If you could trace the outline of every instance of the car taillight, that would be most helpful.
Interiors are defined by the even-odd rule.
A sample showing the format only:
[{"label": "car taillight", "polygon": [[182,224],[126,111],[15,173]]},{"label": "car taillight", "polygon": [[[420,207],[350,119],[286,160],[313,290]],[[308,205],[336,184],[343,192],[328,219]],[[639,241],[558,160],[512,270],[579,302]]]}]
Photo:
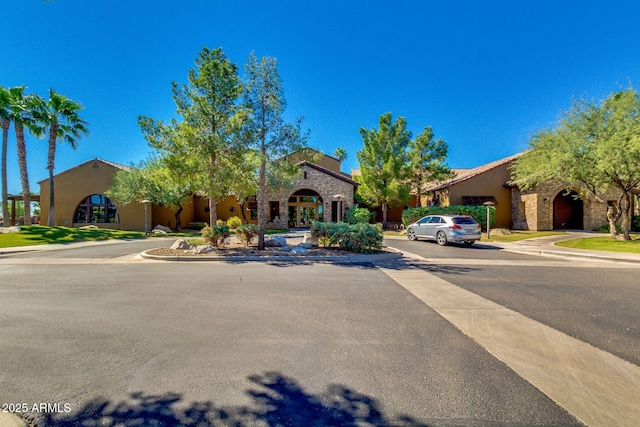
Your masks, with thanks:
[{"label": "car taillight", "polygon": [[451,226],[448,228],[456,230],[457,229],[461,229],[461,227],[457,224],[455,224]]},{"label": "car taillight", "polygon": [[477,229],[480,230],[481,228],[481,226],[478,222],[477,227]]}]

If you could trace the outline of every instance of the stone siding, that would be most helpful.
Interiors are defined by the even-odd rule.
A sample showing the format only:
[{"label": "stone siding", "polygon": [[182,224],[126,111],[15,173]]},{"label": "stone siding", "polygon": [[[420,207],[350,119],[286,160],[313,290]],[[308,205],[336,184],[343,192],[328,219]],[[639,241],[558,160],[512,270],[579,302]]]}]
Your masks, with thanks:
[{"label": "stone siding", "polygon": [[344,196],[342,200],[343,204],[344,214],[348,208],[354,205],[354,185],[346,181],[340,179],[308,166],[304,165],[301,169],[300,175],[294,182],[292,187],[284,190],[276,191],[267,191],[265,199],[265,212],[269,212],[269,202],[274,201],[278,201],[280,205],[280,224],[282,228],[288,228],[287,220],[289,199],[296,191],[307,189],[314,191],[319,194],[323,202],[323,218],[324,222],[330,222],[332,217],[332,201],[338,201],[334,196],[340,194]]},{"label": "stone siding", "polygon": [[[516,187],[512,188],[512,207],[513,229],[521,230],[542,231],[553,230],[554,201],[557,196],[568,189],[579,192],[579,188],[565,183],[558,183],[550,182],[538,186],[530,190],[522,191]],[[583,229],[588,230],[596,230],[607,223],[606,212],[606,206],[598,201],[593,197],[584,197],[583,202]],[[601,196],[605,201],[617,198],[618,191],[612,190]]]}]

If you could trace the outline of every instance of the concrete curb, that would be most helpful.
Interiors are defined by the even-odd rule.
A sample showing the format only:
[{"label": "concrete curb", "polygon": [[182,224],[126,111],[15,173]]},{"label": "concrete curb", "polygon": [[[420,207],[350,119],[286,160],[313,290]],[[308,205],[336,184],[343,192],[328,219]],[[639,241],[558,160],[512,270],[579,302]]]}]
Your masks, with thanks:
[{"label": "concrete curb", "polygon": [[14,413],[6,412],[0,412],[0,426],[5,427],[28,427],[28,424],[21,418]]},{"label": "concrete curb", "polygon": [[214,256],[192,256],[188,255],[182,256],[163,256],[148,254],[152,249],[145,251],[140,254],[142,258],[147,259],[161,261],[203,261],[244,262],[250,261],[267,262],[272,262],[285,261],[289,262],[296,261],[303,262],[307,261],[322,262],[351,262],[356,263],[384,261],[398,259],[402,258],[403,254],[395,248],[387,247],[390,252],[382,254],[370,254],[339,256],[285,256]]},{"label": "concrete curb", "polygon": [[612,255],[606,255],[582,253],[557,251],[551,250],[527,250],[521,249],[501,248],[504,250],[510,252],[531,255],[531,254],[552,257],[556,257],[595,260],[620,263],[636,263],[640,264],[640,259],[621,257],[616,257],[614,252]]}]

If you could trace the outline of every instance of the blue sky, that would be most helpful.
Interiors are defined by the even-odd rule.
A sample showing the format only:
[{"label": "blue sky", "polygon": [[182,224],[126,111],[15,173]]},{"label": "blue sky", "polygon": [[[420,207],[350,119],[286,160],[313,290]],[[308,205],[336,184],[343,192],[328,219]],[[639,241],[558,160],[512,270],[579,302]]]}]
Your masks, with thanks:
[{"label": "blue sky", "polygon": [[[137,163],[151,152],[136,123],[139,114],[165,120],[174,116],[175,107],[170,95],[171,81],[184,82],[201,47],[222,47],[229,58],[242,67],[250,53],[278,58],[288,103],[287,118],[305,117],[303,124],[311,132],[310,145],[330,154],[338,147],[345,147],[350,158],[342,165],[345,172],[357,167],[356,151],[363,147],[358,129],[376,127],[379,116],[388,111],[405,118],[414,135],[428,125],[449,144],[449,167],[474,167],[524,150],[532,134],[553,124],[576,96],[599,100],[640,80],[640,1],[485,1],[298,1],[243,1],[199,0],[184,2],[157,0],[54,0],[0,0],[3,21],[0,27],[0,86],[26,85],[29,92],[46,96],[50,87],[85,105],[83,116],[90,124],[91,136],[80,141],[77,152],[60,145],[56,161],[56,173],[95,157],[125,164]],[[39,192],[38,181],[46,178],[46,141],[27,137],[31,191]],[[9,193],[21,192],[12,131],[9,150]]]}]

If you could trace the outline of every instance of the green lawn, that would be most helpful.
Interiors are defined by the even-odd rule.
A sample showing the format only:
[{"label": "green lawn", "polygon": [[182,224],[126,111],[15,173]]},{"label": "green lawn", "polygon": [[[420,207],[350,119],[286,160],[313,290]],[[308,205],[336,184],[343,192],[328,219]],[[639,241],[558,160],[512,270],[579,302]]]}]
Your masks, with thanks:
[{"label": "green lawn", "polygon": [[604,237],[600,237],[588,238],[569,240],[561,242],[557,242],[556,245],[569,248],[606,251],[619,252],[640,253],[640,235],[632,235],[632,240],[628,241],[621,241],[613,240],[610,236]]},{"label": "green lawn", "polygon": [[544,231],[512,231],[513,234],[502,236],[492,235],[490,239],[487,239],[486,233],[483,233],[482,240],[490,242],[513,242],[527,239],[550,236],[566,234],[564,232]]},{"label": "green lawn", "polygon": [[49,244],[54,243],[65,243],[72,242],[117,239],[137,239],[144,238],[145,234],[141,232],[137,232],[105,229],[82,229],[58,226],[59,227],[35,226],[22,226],[19,233],[0,234],[0,248]]}]

